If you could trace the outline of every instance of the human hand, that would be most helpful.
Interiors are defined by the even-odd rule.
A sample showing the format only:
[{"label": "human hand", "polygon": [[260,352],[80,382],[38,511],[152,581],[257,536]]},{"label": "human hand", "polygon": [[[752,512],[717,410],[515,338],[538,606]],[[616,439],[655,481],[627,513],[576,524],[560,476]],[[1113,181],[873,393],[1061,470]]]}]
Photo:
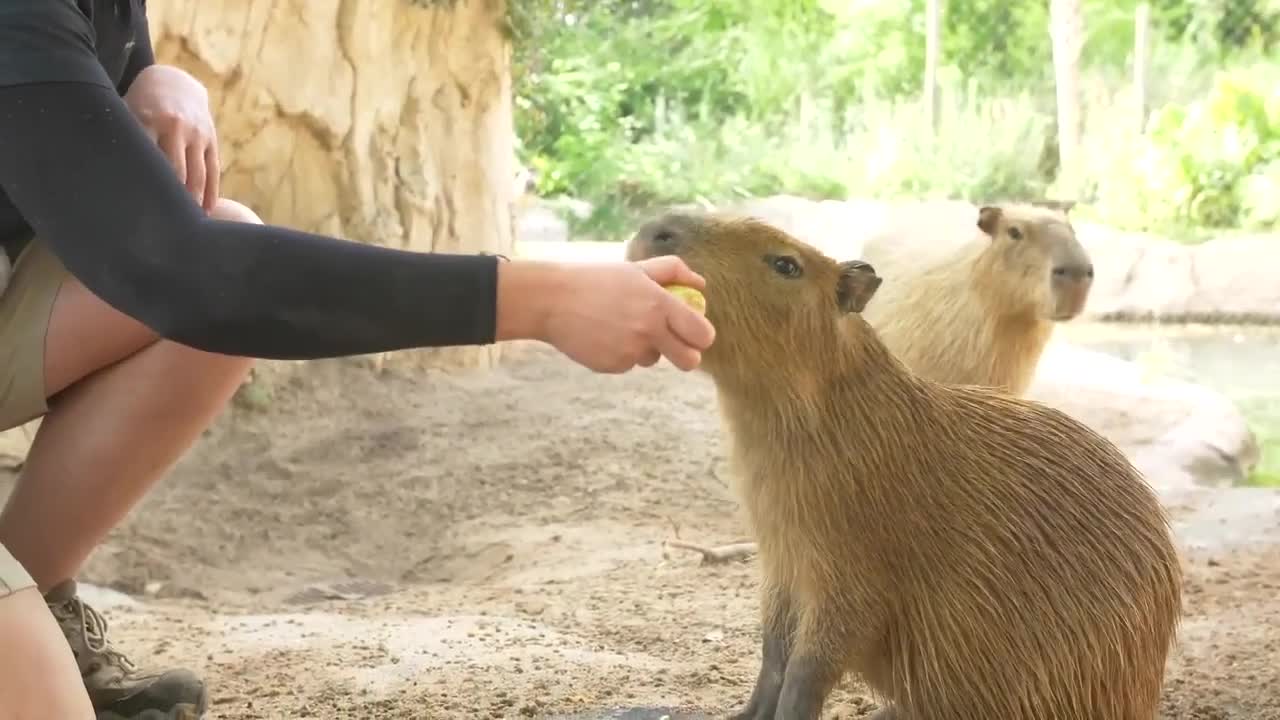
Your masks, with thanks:
[{"label": "human hand", "polygon": [[130,86],[124,100],[143,127],[172,163],[179,179],[208,213],[212,210],[219,197],[220,169],[216,133],[210,109],[207,90],[192,76],[176,67],[156,64],[143,69]]},{"label": "human hand", "polygon": [[499,264],[499,339],[530,338],[546,341],[576,362],[599,373],[623,373],[637,366],[650,367],[664,356],[675,366],[686,371],[699,367],[701,355],[714,341],[714,329],[708,320],[661,286],[678,283],[704,291],[706,281],[675,256],[663,256],[636,263],[626,262],[555,264],[517,261]]}]

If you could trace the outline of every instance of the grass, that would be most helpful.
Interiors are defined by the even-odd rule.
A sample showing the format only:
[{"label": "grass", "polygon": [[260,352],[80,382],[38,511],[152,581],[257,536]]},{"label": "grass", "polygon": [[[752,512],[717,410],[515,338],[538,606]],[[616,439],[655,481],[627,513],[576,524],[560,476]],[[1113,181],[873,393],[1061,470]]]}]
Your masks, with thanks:
[{"label": "grass", "polygon": [[1258,440],[1261,452],[1261,458],[1258,466],[1248,480],[1247,485],[1280,488],[1280,398],[1266,397],[1234,398]]}]

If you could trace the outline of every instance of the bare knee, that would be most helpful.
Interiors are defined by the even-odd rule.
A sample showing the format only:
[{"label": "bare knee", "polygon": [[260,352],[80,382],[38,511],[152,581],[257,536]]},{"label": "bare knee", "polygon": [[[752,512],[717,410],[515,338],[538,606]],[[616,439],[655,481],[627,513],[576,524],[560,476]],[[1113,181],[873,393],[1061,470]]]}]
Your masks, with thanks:
[{"label": "bare knee", "polygon": [[215,219],[235,222],[263,224],[262,219],[250,208],[234,200],[226,198],[218,198],[209,216]]},{"label": "bare knee", "polygon": [[29,588],[0,597],[0,683],[0,720],[34,720],[38,718],[66,718],[70,720],[90,720],[94,714],[70,648],[37,590]]}]

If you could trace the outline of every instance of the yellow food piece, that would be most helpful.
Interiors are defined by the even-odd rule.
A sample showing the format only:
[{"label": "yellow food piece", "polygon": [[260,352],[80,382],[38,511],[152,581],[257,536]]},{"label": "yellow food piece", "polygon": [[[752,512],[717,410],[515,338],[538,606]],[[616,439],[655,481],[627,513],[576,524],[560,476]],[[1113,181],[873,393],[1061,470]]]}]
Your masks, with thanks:
[{"label": "yellow food piece", "polygon": [[664,285],[666,290],[674,295],[690,307],[701,314],[705,315],[706,309],[706,301],[704,295],[699,291],[685,285]]}]

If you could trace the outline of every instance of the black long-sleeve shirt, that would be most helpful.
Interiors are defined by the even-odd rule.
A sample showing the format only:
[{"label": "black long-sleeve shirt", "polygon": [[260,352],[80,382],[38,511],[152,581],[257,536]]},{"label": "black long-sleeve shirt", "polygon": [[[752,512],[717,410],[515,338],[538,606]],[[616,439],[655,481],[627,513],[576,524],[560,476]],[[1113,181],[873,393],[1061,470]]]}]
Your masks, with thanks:
[{"label": "black long-sleeve shirt", "polygon": [[0,241],[9,252],[36,234],[79,281],[110,305],[146,324],[163,337],[207,351],[262,358],[309,359],[422,347],[492,343],[495,331],[497,257],[401,251],[277,227],[209,219],[121,99],[139,70],[154,62],[145,17],[145,0],[6,0],[0,4]]}]

